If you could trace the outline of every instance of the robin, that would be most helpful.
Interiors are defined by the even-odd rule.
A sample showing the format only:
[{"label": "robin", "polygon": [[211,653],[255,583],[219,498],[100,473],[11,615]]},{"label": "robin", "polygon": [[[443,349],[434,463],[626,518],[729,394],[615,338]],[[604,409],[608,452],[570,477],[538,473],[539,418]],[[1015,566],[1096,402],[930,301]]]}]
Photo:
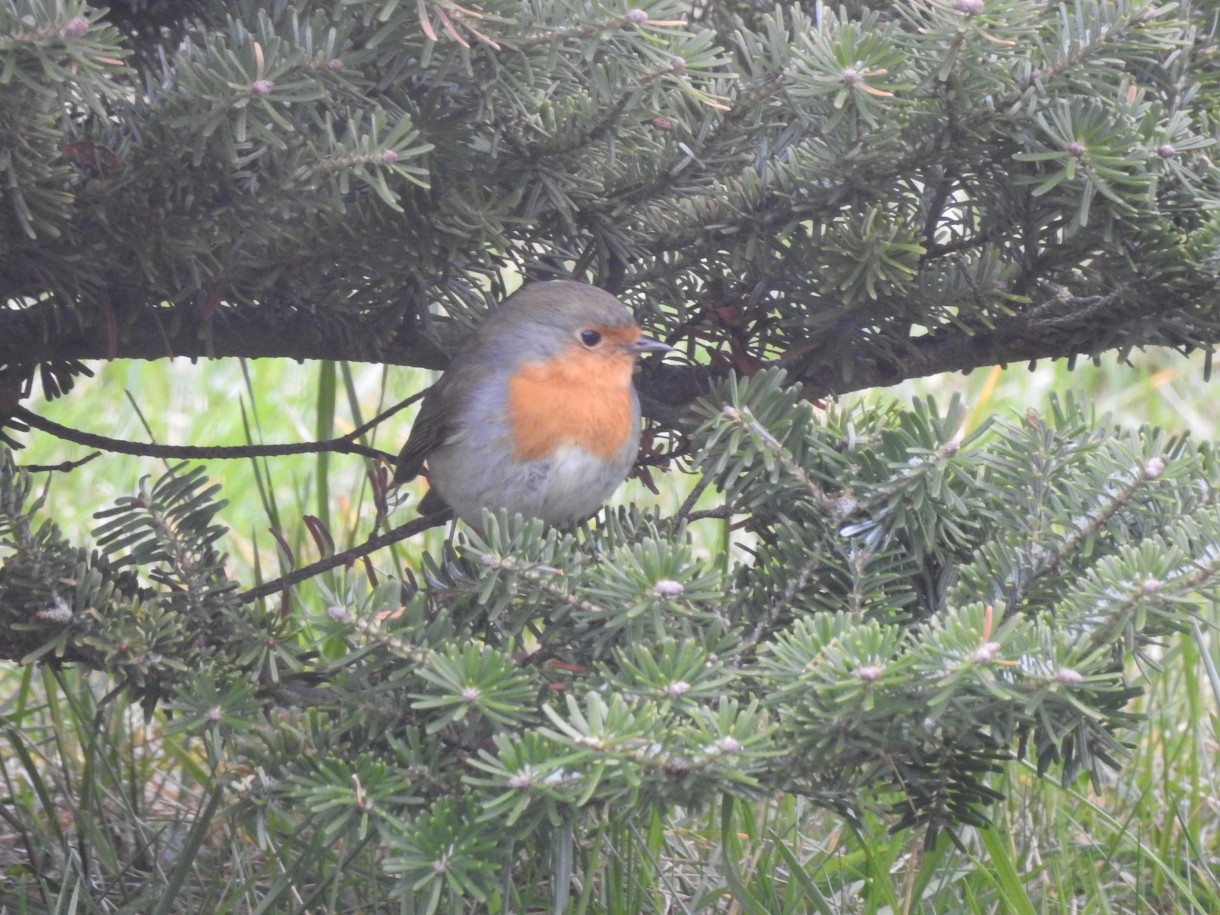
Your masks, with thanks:
[{"label": "robin", "polygon": [[412,481],[427,462],[431,488],[418,507],[422,515],[449,509],[470,525],[480,524],[482,509],[505,510],[562,527],[590,517],[629,474],[637,455],[640,436],[640,408],[632,377],[636,360],[641,354],[669,351],[669,345],[645,337],[626,307],[606,291],[570,280],[528,284],[503,301],[456,353],[443,377],[426,393],[417,418],[396,462],[394,484]]}]

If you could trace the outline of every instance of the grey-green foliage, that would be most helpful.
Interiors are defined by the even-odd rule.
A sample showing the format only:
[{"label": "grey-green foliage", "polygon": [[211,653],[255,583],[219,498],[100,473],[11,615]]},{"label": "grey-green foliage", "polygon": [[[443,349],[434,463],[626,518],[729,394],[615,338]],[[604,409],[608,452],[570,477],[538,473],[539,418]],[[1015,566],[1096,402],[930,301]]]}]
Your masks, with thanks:
[{"label": "grey-green foliage", "polygon": [[[252,694],[258,676],[276,677],[277,640],[291,637],[292,627],[282,615],[233,600],[236,583],[227,575],[227,556],[213,546],[227,531],[214,520],[225,504],[215,498],[220,487],[207,481],[202,468],[174,467],[157,481],[141,480],[138,493],[95,515],[101,522],[95,530],[97,548],[90,552],[68,543],[52,520],[41,518],[51,495],[33,496],[33,480],[5,449],[0,458],[0,544],[6,550],[0,570],[0,614],[5,658],[79,664],[88,669],[104,670],[147,709],[218,664],[212,680]],[[288,667],[293,668],[301,662],[293,651]]]},{"label": "grey-green foliage", "polygon": [[[97,9],[76,1],[20,0],[0,9],[0,121],[17,126],[0,134],[0,299],[10,311],[44,301],[21,322],[0,311],[0,328],[42,347],[71,315],[123,352],[147,353],[154,326],[179,348],[215,333],[224,347],[308,356],[438,361],[422,340],[453,318],[460,329],[480,317],[505,268],[533,275],[570,272],[618,292],[649,320],[689,334],[689,350],[722,355],[730,341],[756,359],[786,355],[795,378],[840,391],[894,376],[1157,342],[1185,348],[1217,340],[1214,310],[1220,182],[1214,160],[1217,72],[1211,4],[960,2],[805,4],[711,3],[696,15],[684,1],[617,4],[488,0],[474,13],[446,1],[196,2],[165,46],[134,48]],[[56,339],[56,354],[69,359],[100,350],[89,335]],[[231,328],[252,327],[253,339],[234,343]]]},{"label": "grey-green foliage", "polygon": [[[116,643],[133,639],[130,602],[95,591],[88,609],[62,584],[67,617],[39,615],[47,597],[25,570],[64,561],[58,540],[29,537],[40,503],[27,504],[28,478],[6,466],[5,613],[25,621],[22,636],[121,677],[134,697],[161,697],[175,731],[201,741],[214,764],[242,762],[232,782],[247,829],[273,837],[293,872],[342,876],[344,856],[382,847],[387,854],[362,865],[427,908],[454,911],[504,892],[528,896],[541,874],[563,886],[585,858],[540,861],[598,823],[646,824],[676,805],[690,809],[720,797],[791,792],[853,817],[866,806],[889,810],[893,824],[951,831],[983,821],[996,794],[987,777],[1000,761],[1022,753],[1065,780],[1121,761],[1126,703],[1139,690],[1124,676],[1124,658],[1189,625],[1196,602],[1215,599],[1220,575],[1220,476],[1211,448],[1153,430],[1118,431],[1072,398],[957,439],[964,413],[955,402],[942,412],[932,401],[819,415],[775,372],[729,383],[703,406],[704,422],[693,435],[697,467],[733,510],[734,557],[710,555],[694,543],[724,521],[666,518],[632,507],[572,533],[488,515],[483,537],[468,533],[428,566],[425,585],[391,580],[330,600],[302,590],[308,621],[289,630],[278,613],[252,613],[225,586],[212,497],[197,473],[178,470],[102,517],[107,550],[73,573],[138,571],[142,607],[157,607],[171,637],[160,641],[165,671],[200,666],[198,673],[141,682],[126,673]],[[332,858],[303,838],[317,833]]]},{"label": "grey-green foliage", "polygon": [[[508,272],[570,272],[617,291],[696,363],[750,369],[780,357],[796,382],[836,390],[915,373],[1158,342],[1185,348],[1214,341],[1220,184],[1212,155],[1218,92],[1213,3],[1109,2],[714,3],[686,25],[687,4],[662,0],[641,5],[487,0],[478,17],[445,0],[196,1],[165,43],[123,38],[97,7],[72,0],[13,0],[0,6],[0,340],[23,369],[0,373],[0,406],[22,399],[30,350],[64,346],[40,366],[48,393],[68,389],[77,356],[229,344],[245,321],[275,334],[249,343],[258,355],[378,357],[390,343],[416,344],[446,319],[472,324]],[[431,907],[537,908],[548,885],[556,908],[598,851],[583,836],[661,832],[673,806],[789,791],[854,817],[865,806],[936,831],[978,822],[993,796],[987,772],[1013,751],[1067,780],[1119,757],[1128,696],[1122,661],[1187,623],[1194,602],[1215,598],[1217,469],[1211,449],[1155,432],[1118,433],[1070,400],[958,441],[959,407],[877,408],[822,418],[768,373],[715,390],[691,439],[697,472],[722,491],[733,529],[630,509],[571,533],[500,517],[427,563],[414,581],[348,579],[336,595],[297,586],[299,606],[242,601],[222,550],[220,503],[200,471],[178,468],[102,514],[94,552],[67,541],[54,526],[64,507],[6,458],[0,469],[0,638],[4,657],[103,672],[106,712],[125,696],[173,713],[166,726],[215,766],[230,822],[276,861],[264,907],[302,888],[369,887]],[[117,897],[143,857],[90,860],[89,885]],[[715,538],[734,541],[732,555],[707,555]]]}]

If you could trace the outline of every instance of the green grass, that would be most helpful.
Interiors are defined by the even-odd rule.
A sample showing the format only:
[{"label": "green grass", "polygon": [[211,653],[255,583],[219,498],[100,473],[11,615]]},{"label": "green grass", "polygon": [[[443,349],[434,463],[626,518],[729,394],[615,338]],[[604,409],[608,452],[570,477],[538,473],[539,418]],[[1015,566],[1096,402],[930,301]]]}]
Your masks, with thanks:
[{"label": "green grass", "polygon": [[[943,838],[929,847],[917,833],[889,834],[882,818],[869,814],[858,827],[794,797],[731,805],[643,825],[608,821],[568,846],[572,861],[535,861],[539,886],[567,867],[592,876],[561,901],[569,912],[900,913],[1220,913],[1220,760],[1216,693],[1204,661],[1216,655],[1220,612],[1213,606],[1199,631],[1164,644],[1157,670],[1133,671],[1146,685],[1125,766],[1100,783],[1057,784],[1012,761],[995,780],[1008,801],[996,808],[991,829],[961,833],[962,849]],[[275,848],[261,845],[258,813],[240,819],[216,816],[224,802],[188,741],[116,701],[98,675],[11,665],[0,670],[0,718],[4,781],[0,803],[0,912],[95,912],[96,875],[106,874],[108,897],[130,912],[401,911],[367,881],[367,892],[312,887]],[[247,364],[127,363],[107,365],[69,397],[36,410],[68,425],[124,439],[197,444],[300,441],[345,432],[420,386],[423,374],[371,366],[330,369],[268,360]],[[297,566],[319,557],[302,516],[312,513],[325,522],[340,547],[364,539],[376,523],[365,462],[352,456],[303,457],[209,462],[209,472],[223,483],[233,571],[243,582],[280,575],[286,559],[269,532],[276,528]],[[1220,438],[1200,361],[1157,352],[1136,355],[1134,369],[1109,360],[1068,373],[1063,365],[930,379],[866,396],[904,399],[929,390],[944,399],[957,390],[975,407],[974,423],[986,414],[1044,408],[1050,391],[1078,388],[1118,423],[1154,423],[1207,439]],[[50,496],[56,518],[73,538],[86,538],[92,522],[85,511],[132,492],[140,476],[161,473],[161,462],[109,454],[71,474],[53,474]],[[48,464],[83,457],[89,450],[32,433],[21,461]],[[443,531],[374,558],[386,573],[417,565],[421,550],[438,547]],[[374,432],[369,443],[393,453],[409,429],[409,411]],[[694,478],[677,473],[662,477],[664,505],[677,506]],[[520,887],[505,888],[504,911],[535,911],[539,901]],[[723,525],[705,524],[706,549],[718,552]],[[654,500],[644,487],[631,483],[619,499]],[[414,491],[390,522],[406,521],[419,492]],[[225,774],[231,785],[260,777],[253,771]],[[353,873],[371,864],[358,854]]]}]

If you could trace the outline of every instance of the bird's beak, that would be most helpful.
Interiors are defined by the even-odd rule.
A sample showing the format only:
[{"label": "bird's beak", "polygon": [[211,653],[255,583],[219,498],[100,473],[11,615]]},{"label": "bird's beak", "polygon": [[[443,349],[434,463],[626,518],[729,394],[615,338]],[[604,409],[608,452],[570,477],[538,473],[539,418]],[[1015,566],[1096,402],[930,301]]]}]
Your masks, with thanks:
[{"label": "bird's beak", "polygon": [[641,355],[649,353],[663,353],[672,350],[671,346],[660,341],[645,337],[640,337],[635,343],[630,346],[630,351],[637,355]]}]

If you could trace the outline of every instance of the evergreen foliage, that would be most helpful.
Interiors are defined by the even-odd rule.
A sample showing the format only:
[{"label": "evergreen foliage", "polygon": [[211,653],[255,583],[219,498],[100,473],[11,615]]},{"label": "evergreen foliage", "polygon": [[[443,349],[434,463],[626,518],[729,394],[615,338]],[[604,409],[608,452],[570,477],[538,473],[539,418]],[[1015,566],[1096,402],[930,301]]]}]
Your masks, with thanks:
[{"label": "evergreen foliage", "polygon": [[[87,359],[178,355],[364,359],[434,367],[513,276],[577,275],[617,292],[686,359],[640,381],[652,415],[668,420],[711,512],[619,509],[571,532],[495,516],[402,575],[348,573],[334,594],[312,584],[255,600],[232,575],[218,489],[200,468],[178,464],[97,514],[92,547],[72,543],[54,523],[63,507],[6,448],[0,455],[0,654],[11,660],[105,674],[106,690],[65,692],[85,719],[134,700],[178,738],[208,801],[187,836],[141,836],[114,859],[77,861],[62,830],[56,874],[79,866],[105,905],[158,911],[127,876],[197,854],[220,816],[275,860],[275,879],[252,875],[267,907],[413,907],[416,911],[537,910],[614,894],[594,879],[618,836],[661,831],[672,812],[720,804],[726,856],[743,806],[775,795],[960,841],[998,798],[991,774],[1014,757],[1070,783],[1121,764],[1134,694],[1123,664],[1189,626],[1220,583],[1220,472],[1212,447],[1154,429],[1119,431],[1072,397],[960,438],[962,405],[814,412],[809,398],[944,370],[1157,344],[1209,350],[1220,334],[1215,312],[1220,175],[1209,156],[1218,104],[1214,28],[1208,3],[918,1],[824,5],[525,2],[217,2],[84,4],[78,0],[9,0],[0,11],[0,422],[11,445],[29,428],[18,407],[37,373],[48,397],[69,394]],[[5,735],[27,774],[43,756],[15,709]],[[676,874],[667,892],[697,908],[716,904]],[[193,889],[198,911],[233,902],[218,885]],[[190,864],[169,866],[164,901],[183,889]],[[723,546],[710,557],[694,536],[713,527]],[[32,777],[42,808],[55,803]]]},{"label": "evergreen foliage", "polygon": [[[576,274],[612,290],[666,328],[695,361],[746,368],[777,358],[820,392],[851,390],[913,375],[1157,343],[1188,349],[1214,343],[1218,176],[1211,160],[1217,67],[1208,4],[986,2],[967,0],[801,7],[713,3],[698,11],[664,0],[638,6],[491,2],[476,11],[442,0],[325,3],[229,2],[166,4],[117,3],[117,16],[74,0],[18,0],[3,14],[0,206],[0,361],[70,377],[76,358],[240,355],[369,359],[439,367],[444,351],[500,291],[503,272]],[[657,399],[691,401],[694,392],[654,380],[644,383]]]},{"label": "evergreen foliage", "polygon": [[[87,560],[38,520],[46,500],[30,500],[29,475],[6,463],[3,536],[18,546],[2,567],[4,629],[39,647],[29,654],[105,669],[133,696],[164,703],[172,731],[195,738],[215,772],[241,759],[242,769],[223,777],[249,830],[271,839],[298,880],[352,880],[349,857],[429,910],[529,899],[541,868],[559,895],[594,851],[578,841],[614,820],[643,823],[670,807],[791,792],[856,819],[864,809],[888,810],[894,828],[921,825],[935,832],[983,824],[995,793],[987,776],[1016,752],[1067,780],[1120,763],[1132,689],[1122,659],[1189,625],[1192,604],[1216,600],[1220,573],[1220,475],[1211,449],[1151,430],[1124,432],[1099,424],[1072,398],[957,442],[962,410],[880,408],[818,419],[777,373],[764,373],[717,391],[696,434],[700,470],[742,520],[743,561],[701,559],[692,549],[690,523],[633,508],[610,515],[595,530],[545,531],[538,523],[487,516],[485,537],[468,533],[427,567],[427,584],[386,580],[299,616],[259,611],[235,595],[215,542],[215,489],[181,467],[100,516],[99,552]],[[146,571],[141,588],[125,576],[131,566]],[[539,861],[540,847],[567,863]]]}]

